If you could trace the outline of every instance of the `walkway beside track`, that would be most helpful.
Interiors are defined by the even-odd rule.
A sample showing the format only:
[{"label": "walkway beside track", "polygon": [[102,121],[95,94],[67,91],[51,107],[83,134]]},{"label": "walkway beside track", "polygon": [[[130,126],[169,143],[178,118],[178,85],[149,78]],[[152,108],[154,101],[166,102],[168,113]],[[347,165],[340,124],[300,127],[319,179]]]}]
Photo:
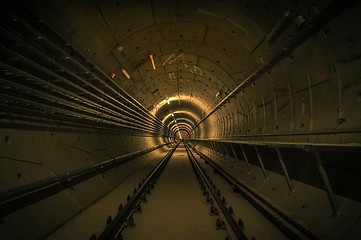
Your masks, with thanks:
[{"label": "walkway beside track", "polygon": [[285,240],[289,239],[266,218],[249,202],[239,194],[234,193],[232,187],[220,174],[215,172],[213,168],[202,160],[201,161],[199,156],[196,156],[197,160],[201,163],[201,166],[205,172],[209,175],[212,180],[217,186],[218,188],[222,189],[222,194],[226,196],[227,202],[233,208],[236,219],[241,218],[244,223],[244,232],[249,240],[253,238],[257,239],[270,239]]},{"label": "walkway beside track", "polygon": [[107,217],[110,215],[113,217],[118,213],[118,205],[121,203],[125,204],[127,195],[132,193],[133,190],[142,180],[159,162],[162,158],[166,155],[167,151],[163,151],[158,157],[147,164],[137,169],[135,173],[129,177],[113,190],[98,201],[66,223],[45,240],[62,240],[66,239],[70,240],[77,236],[78,239],[83,239],[87,240],[94,233],[98,235],[105,229]]}]

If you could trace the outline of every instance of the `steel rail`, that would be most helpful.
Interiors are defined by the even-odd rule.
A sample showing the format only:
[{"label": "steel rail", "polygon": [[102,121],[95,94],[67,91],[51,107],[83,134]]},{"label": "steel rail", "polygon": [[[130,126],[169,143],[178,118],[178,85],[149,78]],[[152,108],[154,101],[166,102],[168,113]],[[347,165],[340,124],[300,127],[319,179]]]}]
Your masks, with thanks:
[{"label": "steel rail", "polygon": [[213,197],[217,202],[217,203],[223,214],[230,226],[236,238],[241,240],[242,239],[248,239],[242,230],[241,227],[234,218],[229,211],[222,201],[220,197],[217,193],[215,188],[207,177],[204,171],[192,153],[189,145],[185,144],[186,150],[189,158],[194,169],[199,175],[207,186]]},{"label": "steel rail", "polygon": [[129,200],[120,210],[112,221],[99,236],[97,239],[98,240],[119,239],[116,237],[121,235],[122,228],[125,223],[129,217],[133,214],[133,210],[139,202],[141,198],[146,192],[153,183],[155,176],[159,175],[165,167],[167,163],[168,163],[174,152],[179,145],[179,143],[177,143],[156,166],[144,182]]},{"label": "steel rail", "polygon": [[309,239],[321,239],[321,237],[311,229],[303,225],[276,207],[264,198],[259,194],[251,189],[243,183],[228,173],[220,167],[211,159],[196,149],[191,147],[197,153],[207,162],[215,169],[219,172],[224,179],[239,191],[242,196],[246,199],[262,213],[273,224],[278,228],[291,239],[305,239],[306,236],[308,240]]},{"label": "steel rail", "polygon": [[98,163],[94,164],[78,169],[69,171],[56,176],[45,179],[8,190],[0,193],[0,217],[6,216],[25,207],[75,185],[101,173],[112,169],[130,161],[135,158],[149,153],[171,143],[166,143],[155,146],[151,148],[140,150],[117,157]]}]

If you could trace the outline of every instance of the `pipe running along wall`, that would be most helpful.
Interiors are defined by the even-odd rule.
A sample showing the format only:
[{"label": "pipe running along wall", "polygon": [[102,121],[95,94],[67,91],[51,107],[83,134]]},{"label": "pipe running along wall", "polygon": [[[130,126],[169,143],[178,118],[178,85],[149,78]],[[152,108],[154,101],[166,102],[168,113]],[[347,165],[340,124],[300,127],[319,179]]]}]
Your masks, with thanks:
[{"label": "pipe running along wall", "polygon": [[[355,189],[360,189],[358,155],[357,151],[340,151],[331,145],[359,147],[361,141],[359,109],[360,105],[360,54],[361,50],[358,14],[361,8],[359,1],[245,1],[147,1],[9,1],[1,5],[0,87],[1,161],[1,192],[12,189],[134,152],[177,140],[189,141],[201,152],[212,157],[228,172],[321,234],[328,238],[352,238],[358,231],[361,196]],[[0,233],[12,235],[11,229],[16,229],[20,238],[37,239],[46,235],[106,194],[142,168],[153,166],[158,155],[167,149],[163,147],[136,159],[29,206],[6,217],[0,227]],[[287,144],[323,144],[332,147],[325,150],[313,150],[290,147],[278,148]],[[17,224],[20,218],[22,222],[32,222],[40,227],[36,231],[26,224]],[[330,199],[335,199],[340,212],[336,210]]]}]

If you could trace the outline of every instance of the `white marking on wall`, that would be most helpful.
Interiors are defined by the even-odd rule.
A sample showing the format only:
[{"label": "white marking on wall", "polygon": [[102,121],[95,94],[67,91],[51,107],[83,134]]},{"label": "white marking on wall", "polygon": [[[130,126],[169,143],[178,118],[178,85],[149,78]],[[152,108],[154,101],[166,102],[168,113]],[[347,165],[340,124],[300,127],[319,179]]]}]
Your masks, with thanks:
[{"label": "white marking on wall", "polygon": [[169,73],[169,76],[170,80],[176,79],[176,74],[174,72],[170,72],[172,73]]},{"label": "white marking on wall", "polygon": [[172,54],[163,62],[162,66],[163,66],[175,55],[173,54]]},{"label": "white marking on wall", "polygon": [[[193,67],[190,66],[185,63],[184,62],[184,66],[190,73],[195,74],[201,76],[203,75],[203,71],[198,67],[199,66],[193,65]],[[167,64],[169,65],[173,63],[178,59],[184,55],[183,53],[179,55],[173,54],[172,54],[163,62],[162,66],[165,66]],[[175,78],[175,74],[173,73],[169,73],[170,80],[171,78],[172,80],[174,76]]]},{"label": "white marking on wall", "polygon": [[165,66],[167,64],[171,64],[178,59],[184,55],[183,52],[182,54],[178,55],[174,58],[173,58],[175,54],[171,54],[163,63],[162,66]]},{"label": "white marking on wall", "polygon": [[186,64],[184,64],[185,68],[191,72],[192,74],[196,74],[197,75],[202,76],[203,73],[201,69],[197,66],[193,65],[193,70]]},{"label": "white marking on wall", "polygon": [[194,65],[193,68],[194,66],[194,73],[200,76],[202,76],[203,72],[202,71],[199,67]]}]

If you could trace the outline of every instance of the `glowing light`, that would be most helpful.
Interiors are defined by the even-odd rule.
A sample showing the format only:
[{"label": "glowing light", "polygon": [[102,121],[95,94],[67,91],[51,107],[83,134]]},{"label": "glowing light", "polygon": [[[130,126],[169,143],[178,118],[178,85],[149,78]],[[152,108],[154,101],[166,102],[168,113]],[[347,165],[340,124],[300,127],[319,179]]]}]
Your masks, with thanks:
[{"label": "glowing light", "polygon": [[149,56],[151,60],[152,66],[155,71],[156,68],[154,58],[153,59],[153,54],[150,54]]},{"label": "glowing light", "polygon": [[123,68],[121,68],[121,72],[123,73],[126,78],[130,79],[131,78],[127,71]]},{"label": "glowing light", "polygon": [[204,109],[208,109],[206,108],[208,107],[204,106],[204,102],[199,99],[195,98],[185,94],[181,94],[176,96],[171,97],[167,97],[167,98],[161,101],[157,104],[155,105],[153,109],[151,109],[151,113],[154,114],[161,108],[165,105],[166,105],[168,100],[171,102],[173,101],[190,100],[195,103],[195,104],[200,106]]},{"label": "glowing light", "polygon": [[111,79],[114,79],[116,75],[115,73],[111,73],[110,75]]},{"label": "glowing light", "polygon": [[179,125],[178,124],[176,118],[174,121],[176,125],[177,131],[179,135],[179,137],[182,141],[182,135],[180,133]]},{"label": "glowing light", "polygon": [[170,104],[170,100],[168,98],[167,103],[168,104]]},{"label": "glowing light", "polygon": [[179,128],[178,129],[179,136],[181,140],[183,139],[181,134]]}]

